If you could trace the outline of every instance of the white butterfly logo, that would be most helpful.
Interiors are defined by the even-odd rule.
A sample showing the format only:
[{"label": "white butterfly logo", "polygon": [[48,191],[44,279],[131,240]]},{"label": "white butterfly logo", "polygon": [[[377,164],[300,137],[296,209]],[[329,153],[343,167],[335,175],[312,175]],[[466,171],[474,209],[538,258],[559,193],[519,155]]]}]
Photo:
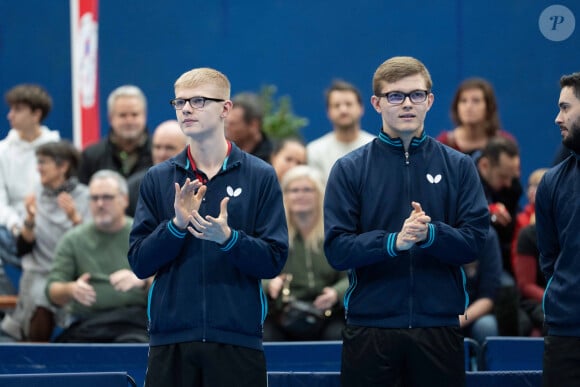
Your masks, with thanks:
[{"label": "white butterfly logo", "polygon": [[428,181],[432,184],[436,184],[440,182],[442,178],[441,174],[437,174],[434,178],[431,174],[427,174],[426,177]]},{"label": "white butterfly logo", "polygon": [[231,186],[227,186],[226,190],[229,197],[237,197],[241,194],[242,190],[242,188],[237,188],[234,190]]}]

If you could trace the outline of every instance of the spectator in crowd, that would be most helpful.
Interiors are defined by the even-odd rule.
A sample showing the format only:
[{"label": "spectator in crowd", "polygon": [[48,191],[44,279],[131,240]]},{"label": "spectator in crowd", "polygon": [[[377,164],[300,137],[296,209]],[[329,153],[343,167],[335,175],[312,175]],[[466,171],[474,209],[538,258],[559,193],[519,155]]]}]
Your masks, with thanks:
[{"label": "spectator in crowd", "polygon": [[233,107],[227,118],[225,126],[226,135],[227,139],[234,142],[240,149],[257,157],[269,163],[273,148],[273,143],[262,129],[264,114],[264,109],[258,95],[251,93],[241,93],[233,97]]},{"label": "spectator in crowd", "polygon": [[108,118],[110,126],[108,136],[97,143],[89,146],[82,152],[79,179],[84,184],[88,184],[93,173],[102,169],[107,169],[116,171],[126,178],[143,169],[147,169],[152,165],[151,150],[151,142],[146,124],[147,118],[147,103],[145,95],[139,87],[131,85],[125,85],[117,88],[111,92],[107,100]]},{"label": "spectator in crowd", "polygon": [[264,325],[264,341],[302,340],[340,340],[344,321],[344,312],[341,301],[348,286],[348,280],[345,273],[336,271],[328,264],[323,251],[324,230],[323,209],[324,186],[322,177],[318,170],[306,165],[290,168],[281,181],[289,236],[289,253],[287,262],[281,274],[270,280],[263,280],[263,286],[271,302],[271,309]]},{"label": "spectator in crowd", "polygon": [[512,267],[514,266],[513,261],[515,258],[519,233],[521,229],[530,224],[532,219],[535,221],[535,201],[536,191],[540,181],[547,170],[547,168],[540,168],[533,171],[529,177],[526,192],[527,200],[528,202],[522,210],[518,212],[515,221],[514,231],[513,235],[511,256],[512,260]]},{"label": "spectator in crowd", "polygon": [[519,181],[520,171],[520,161],[519,150],[516,143],[505,137],[497,136],[489,140],[476,159],[476,164],[487,201],[489,209],[491,223],[498,235],[502,261],[502,271],[500,281],[501,285],[495,303],[495,313],[497,318],[499,334],[513,336],[521,335],[519,316],[520,312],[519,305],[519,296],[514,278],[511,253],[511,245],[515,224],[515,220],[519,207],[519,201],[522,191]]},{"label": "spectator in crowd", "polygon": [[[59,140],[60,136],[58,131],[51,130],[42,124],[52,109],[52,98],[45,89],[38,85],[30,84],[21,84],[10,89],[5,95],[5,100],[9,107],[8,118],[11,128],[6,137],[0,143],[0,231],[5,236],[0,240],[5,242],[0,247],[7,256],[12,256],[11,252],[15,251],[15,239],[20,233],[26,213],[25,206],[25,198],[39,186],[40,181],[36,167],[35,149],[45,143]],[[0,262],[0,294],[14,294],[16,291],[6,276]]]},{"label": "spectator in crowd", "polygon": [[499,332],[497,320],[493,311],[500,284],[502,265],[499,243],[496,231],[490,225],[489,234],[483,249],[476,261],[463,265],[467,281],[467,288],[469,296],[469,305],[465,311],[460,317],[460,325],[465,336],[475,340],[482,345],[488,336],[497,336]]},{"label": "spectator in crowd", "polygon": [[89,186],[92,221],[78,226],[67,232],[57,244],[54,263],[47,282],[46,292],[51,302],[57,306],[69,308],[72,321],[54,341],[60,342],[148,342],[146,309],[147,303],[147,291],[150,284],[149,279],[140,280],[131,270],[127,258],[130,230],[132,223],[131,218],[125,216],[128,190],[125,178],[115,171],[103,170],[93,174]]},{"label": "spectator in crowd", "polygon": [[519,202],[522,192],[520,181],[520,159],[519,150],[515,142],[503,137],[496,137],[489,140],[476,161],[477,166],[488,204],[491,217],[491,222],[498,234],[502,255],[502,261],[504,270],[513,277],[513,271],[511,265],[511,246],[515,225],[515,221],[519,208]]},{"label": "spectator in crowd", "polygon": [[522,228],[518,235],[515,253],[514,254],[514,273],[517,285],[521,296],[520,305],[521,313],[519,314],[521,331],[524,335],[532,334],[537,336],[545,333],[544,324],[544,316],[542,308],[542,303],[546,282],[539,265],[539,252],[537,244],[537,232],[535,222],[535,215],[532,215],[530,223]]},{"label": "spectator in crowd", "polygon": [[382,119],[382,128],[378,138],[341,158],[333,166],[325,192],[325,253],[331,265],[337,270],[349,270],[350,286],[345,296],[347,322],[343,333],[341,386],[465,386],[464,345],[458,316],[465,312],[467,297],[464,287],[462,266],[477,259],[488,235],[489,217],[485,199],[474,164],[470,157],[443,145],[426,134],[424,126],[426,116],[434,101],[431,76],[423,63],[412,57],[394,57],[382,63],[374,73],[372,105]]},{"label": "spectator in crowd", "polygon": [[44,143],[36,149],[37,166],[40,177],[41,185],[37,191],[26,198],[26,214],[22,229],[17,241],[18,255],[22,257],[22,265],[23,269],[19,284],[18,303],[14,311],[5,317],[1,323],[2,332],[18,341],[48,341],[55,325],[55,316],[56,310],[47,299],[44,291],[53,260],[56,245],[64,233],[90,217],[89,210],[88,187],[78,183],[76,176],[80,155],[76,148],[66,141]]},{"label": "spectator in crowd", "polygon": [[561,163],[547,171],[540,183],[536,195],[536,223],[541,269],[547,281],[543,307],[548,331],[544,341],[543,385],[560,387],[577,386],[580,379],[580,313],[577,312],[580,306],[580,282],[578,278],[580,271],[580,240],[578,231],[580,226],[580,201],[577,196],[580,189],[580,72],[562,76],[560,80],[561,91],[558,103],[559,111],[555,121],[559,128],[564,146],[573,153]]},{"label": "spectator in crowd", "polygon": [[470,155],[483,149],[491,138],[498,136],[507,138],[515,142],[515,138],[509,133],[501,129],[496,98],[492,85],[487,81],[481,78],[468,78],[461,83],[455,93],[451,106],[451,118],[456,127],[452,130],[442,132],[437,136],[437,140],[457,150]]},{"label": "spectator in crowd", "polygon": [[326,102],[327,116],[332,125],[332,131],[307,144],[307,152],[308,164],[320,170],[326,180],[334,163],[334,162],[351,151],[373,140],[376,137],[361,128],[361,119],[364,113],[364,108],[360,91],[353,84],[338,80],[333,82],[326,92]]},{"label": "spectator in crowd", "polygon": [[276,172],[279,181],[281,181],[285,173],[294,166],[306,164],[306,148],[303,142],[296,138],[286,138],[275,143],[271,158],[271,163]]},{"label": "spectator in crowd", "polygon": [[[175,120],[169,120],[161,123],[155,130],[152,137],[152,157],[153,165],[156,165],[180,153],[185,147],[187,143],[187,138],[182,132],[178,122]],[[134,217],[135,211],[139,195],[139,190],[140,184],[147,170],[143,169],[130,176],[127,181],[129,190],[129,204],[126,212],[128,216]]]},{"label": "spectator in crowd", "polygon": [[288,235],[280,186],[273,168],[263,161],[246,153],[224,136],[224,124],[232,110],[229,79],[219,71],[208,68],[196,68],[182,74],[174,83],[175,97],[171,102],[182,130],[188,138],[188,145],[184,151],[172,159],[151,168],[142,181],[134,225],[130,238],[129,262],[140,279],[155,275],[155,283],[149,299],[149,323],[150,343],[146,386],[240,386],[265,387],[267,383],[266,365],[262,344],[262,330],[267,308],[265,295],[260,280],[277,276],[287,260]]}]

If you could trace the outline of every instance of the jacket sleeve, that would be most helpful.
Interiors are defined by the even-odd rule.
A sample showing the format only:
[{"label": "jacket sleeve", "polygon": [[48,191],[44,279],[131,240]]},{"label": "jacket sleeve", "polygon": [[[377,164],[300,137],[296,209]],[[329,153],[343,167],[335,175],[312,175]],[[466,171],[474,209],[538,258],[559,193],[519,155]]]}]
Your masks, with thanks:
[{"label": "jacket sleeve", "polygon": [[186,238],[187,232],[180,230],[172,223],[171,219],[158,220],[156,214],[157,207],[154,201],[155,195],[154,189],[155,185],[154,179],[148,172],[143,179],[140,188],[140,201],[137,208],[130,236],[130,245],[128,259],[132,270],[139,278],[144,279],[153,275],[162,267],[176,258],[179,254]]},{"label": "jacket sleeve", "polygon": [[228,252],[228,256],[234,266],[246,274],[258,278],[272,278],[279,274],[285,265],[288,254],[288,232],[281,190],[276,176],[273,169],[269,168],[268,172],[263,181],[257,183],[259,187],[258,208],[255,221],[255,232],[251,235],[243,230],[232,230],[232,235],[222,248],[222,250]]},{"label": "jacket sleeve", "polygon": [[326,188],[324,202],[325,241],[324,246],[325,254],[329,263],[335,270],[342,271],[368,265],[381,261],[389,257],[387,253],[386,244],[389,239],[394,233],[389,234],[384,230],[374,230],[362,233],[359,231],[360,203],[361,199],[356,187],[356,174],[350,172],[358,170],[353,166],[348,164],[352,160],[339,159],[334,165],[331,171]]},{"label": "jacket sleeve", "polygon": [[553,195],[549,183],[551,175],[546,174],[541,181],[536,192],[536,234],[537,232],[540,266],[546,280],[549,280],[553,274],[556,260],[560,251],[556,222],[552,210],[551,212]]},{"label": "jacket sleeve", "polygon": [[478,259],[479,261],[480,278],[476,298],[488,298],[495,301],[500,285],[500,280],[502,268],[502,259],[499,241],[497,234],[491,225],[489,228],[489,233],[482,251]]}]

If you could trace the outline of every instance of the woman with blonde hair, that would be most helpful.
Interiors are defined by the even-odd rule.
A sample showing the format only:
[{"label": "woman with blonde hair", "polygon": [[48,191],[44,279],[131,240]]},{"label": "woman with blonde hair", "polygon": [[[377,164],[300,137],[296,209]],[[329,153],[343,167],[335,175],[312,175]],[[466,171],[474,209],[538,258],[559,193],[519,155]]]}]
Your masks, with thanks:
[{"label": "woman with blonde hair", "polygon": [[289,256],[284,268],[279,276],[263,282],[264,289],[270,300],[270,312],[264,324],[264,340],[274,341],[293,340],[340,340],[344,321],[344,316],[341,302],[349,282],[345,273],[334,270],[327,262],[323,249],[324,234],[323,213],[323,201],[325,188],[321,174],[311,166],[301,165],[288,170],[281,181],[289,236]]}]

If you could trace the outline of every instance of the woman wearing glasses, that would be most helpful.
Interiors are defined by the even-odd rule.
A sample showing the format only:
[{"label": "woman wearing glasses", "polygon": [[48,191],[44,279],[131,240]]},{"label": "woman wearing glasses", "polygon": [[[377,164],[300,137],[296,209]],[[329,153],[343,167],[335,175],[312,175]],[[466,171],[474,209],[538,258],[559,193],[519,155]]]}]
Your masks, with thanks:
[{"label": "woman wearing glasses", "polygon": [[36,150],[37,166],[42,187],[35,194],[26,198],[26,215],[23,228],[17,242],[19,255],[23,256],[22,261],[23,272],[19,284],[19,302],[12,314],[6,316],[1,323],[2,333],[15,340],[32,341],[48,341],[55,325],[55,307],[47,300],[44,290],[54,257],[56,245],[64,233],[76,225],[90,218],[88,188],[78,182],[76,176],[80,155],[73,145],[65,141],[45,143]]}]

